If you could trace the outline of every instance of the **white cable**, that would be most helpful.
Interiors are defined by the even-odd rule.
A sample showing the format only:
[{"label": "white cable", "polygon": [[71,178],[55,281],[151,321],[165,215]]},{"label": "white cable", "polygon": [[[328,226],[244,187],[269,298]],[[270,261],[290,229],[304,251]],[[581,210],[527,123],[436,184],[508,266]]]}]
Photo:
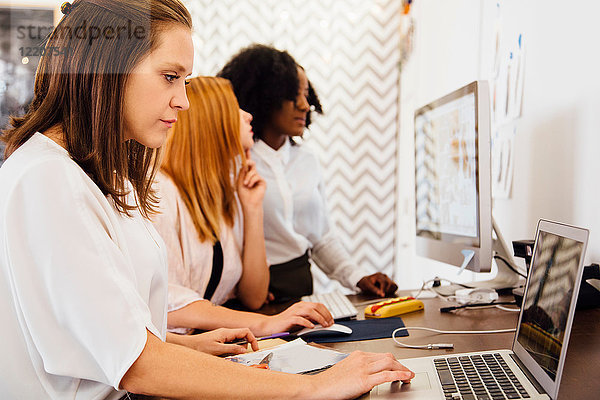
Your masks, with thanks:
[{"label": "white cable", "polygon": [[429,350],[442,349],[453,349],[454,345],[451,343],[436,343],[424,345],[411,345],[395,341],[397,345],[399,345],[403,347],[415,349],[425,349]]},{"label": "white cable", "polygon": [[495,307],[501,310],[511,312],[520,312],[520,308],[512,308],[504,307],[500,305],[496,305]]},{"label": "white cable", "polygon": [[[460,283],[456,282],[455,282],[445,278],[438,278],[440,277],[432,279],[423,282],[423,283],[421,287],[418,291],[414,296],[413,296],[416,300],[420,294],[425,290],[426,285],[437,280],[444,281],[454,285],[462,286],[466,286]],[[432,292],[436,297],[440,299],[448,302],[449,301],[451,296],[446,296],[442,295],[432,286],[433,287],[426,289]]]},{"label": "white cable", "polygon": [[433,287],[428,290],[432,291],[435,295],[436,297],[442,300],[447,302],[451,302],[452,301],[448,298],[451,296],[446,296],[442,295],[436,290]]},{"label": "white cable", "polygon": [[421,287],[418,291],[414,296],[415,299],[418,299],[418,296],[422,293],[425,288],[425,286],[429,283],[434,281],[434,279],[430,279],[430,280],[423,282],[422,286]]},{"label": "white cable", "polygon": [[489,330],[481,331],[447,331],[424,327],[402,327],[395,329],[392,333],[392,338],[395,343],[400,346],[408,348],[419,349],[427,349],[431,350],[436,349],[450,349],[454,348],[454,345],[450,343],[432,343],[425,345],[411,345],[399,342],[395,336],[398,331],[411,329],[414,330],[422,330],[429,331],[437,333],[450,334],[484,334],[507,333],[517,331],[514,328],[510,329]]},{"label": "white cable", "polygon": [[486,330],[476,331],[472,330],[460,331],[450,331],[440,330],[432,328],[422,327],[401,327],[394,330],[392,336],[394,337],[396,332],[402,330],[410,330],[408,329],[417,330],[422,330],[445,334],[487,334],[504,333],[515,332],[516,330],[515,328],[494,330]]}]

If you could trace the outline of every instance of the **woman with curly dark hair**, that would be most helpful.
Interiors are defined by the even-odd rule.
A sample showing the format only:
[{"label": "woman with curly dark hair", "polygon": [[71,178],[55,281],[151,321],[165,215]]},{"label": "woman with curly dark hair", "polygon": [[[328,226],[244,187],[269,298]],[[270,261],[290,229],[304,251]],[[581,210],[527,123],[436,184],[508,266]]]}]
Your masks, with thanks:
[{"label": "woman with curly dark hair", "polygon": [[307,147],[295,143],[292,138],[301,137],[311,122],[311,110],[322,114],[322,108],[317,95],[304,70],[288,53],[268,46],[256,44],[243,49],[228,62],[218,75],[231,81],[240,106],[254,116],[252,124],[257,142],[252,150],[252,157],[256,162],[258,172],[268,183],[263,203],[265,242],[271,277],[270,284],[271,299],[282,301],[313,293],[313,283],[310,268],[310,258],[331,278],[337,280],[350,289],[359,289],[382,297],[395,292],[398,286],[385,274],[377,273],[369,275],[367,271],[353,262],[332,230],[327,210],[323,177],[316,157]]}]

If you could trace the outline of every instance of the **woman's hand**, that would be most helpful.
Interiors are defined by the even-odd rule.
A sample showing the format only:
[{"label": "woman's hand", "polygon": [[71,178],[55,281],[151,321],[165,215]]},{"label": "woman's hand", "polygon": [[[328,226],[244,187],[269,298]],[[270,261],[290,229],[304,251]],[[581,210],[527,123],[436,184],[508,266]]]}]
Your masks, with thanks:
[{"label": "woman's hand", "polygon": [[384,297],[387,295],[392,295],[397,291],[398,287],[395,282],[390,279],[387,275],[380,272],[361,278],[357,284],[361,291],[367,293],[374,294],[380,297]]},{"label": "woman's hand", "polygon": [[331,399],[344,399],[355,398],[370,391],[374,386],[388,382],[399,381],[407,383],[414,377],[414,373],[398,362],[391,353],[368,353],[355,351],[346,358],[327,370],[313,377],[318,380],[315,387],[320,397]]},{"label": "woman's hand", "polygon": [[291,328],[298,326],[312,328],[316,322],[324,326],[331,326],[334,322],[333,317],[324,305],[320,303],[316,303],[300,301],[292,305],[282,312],[278,314],[268,317],[261,330],[265,335],[287,331]]},{"label": "woman's hand", "polygon": [[246,345],[240,345],[229,343],[238,340],[246,340],[254,351],[258,350],[258,344],[255,337],[248,328],[244,328],[234,329],[220,328],[211,331],[196,335],[188,336],[186,342],[186,346],[202,352],[214,355],[233,354],[242,354],[247,352]]},{"label": "woman's hand", "polygon": [[246,151],[246,165],[240,169],[236,186],[241,205],[244,211],[251,209],[262,209],[262,203],[266,187],[266,183],[262,177],[257,172],[255,162],[250,157],[250,152]]}]

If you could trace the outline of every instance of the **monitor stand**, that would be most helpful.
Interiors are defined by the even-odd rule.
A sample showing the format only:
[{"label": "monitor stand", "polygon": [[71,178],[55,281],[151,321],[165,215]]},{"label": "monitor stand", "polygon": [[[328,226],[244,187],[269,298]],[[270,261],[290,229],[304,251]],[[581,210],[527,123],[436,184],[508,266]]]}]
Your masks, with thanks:
[{"label": "monitor stand", "polygon": [[[489,280],[468,282],[461,285],[454,284],[441,286],[434,288],[436,292],[444,296],[453,295],[457,289],[471,288],[486,288],[498,290],[510,289],[524,285],[525,279],[521,277],[507,266],[503,260],[492,258],[492,265],[495,261],[497,268],[497,272],[496,276]],[[494,218],[492,217],[492,254],[500,256],[509,262],[514,266],[515,264],[509,248],[500,231]]]}]

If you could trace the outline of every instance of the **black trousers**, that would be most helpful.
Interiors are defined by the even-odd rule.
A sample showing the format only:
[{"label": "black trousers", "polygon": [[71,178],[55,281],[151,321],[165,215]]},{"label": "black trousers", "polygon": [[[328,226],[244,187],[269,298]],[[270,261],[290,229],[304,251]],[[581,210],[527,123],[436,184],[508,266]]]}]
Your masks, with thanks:
[{"label": "black trousers", "polygon": [[269,291],[275,296],[275,302],[284,302],[293,299],[297,299],[303,296],[312,294],[313,290],[313,281],[310,266],[308,251],[299,257],[287,262],[270,266],[270,278]]}]

